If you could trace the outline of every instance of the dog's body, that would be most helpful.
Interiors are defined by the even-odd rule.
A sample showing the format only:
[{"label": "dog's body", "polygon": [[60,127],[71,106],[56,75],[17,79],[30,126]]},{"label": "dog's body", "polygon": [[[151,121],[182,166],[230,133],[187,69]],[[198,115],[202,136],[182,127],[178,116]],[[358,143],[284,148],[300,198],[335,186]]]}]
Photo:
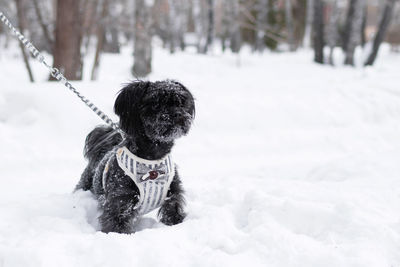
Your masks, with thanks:
[{"label": "dog's body", "polygon": [[194,116],[195,110],[193,97],[183,85],[174,81],[151,82],[135,81],[122,89],[117,98],[114,107],[115,112],[120,118],[120,127],[126,134],[124,140],[118,132],[107,126],[98,126],[86,137],[85,156],[89,161],[88,165],[84,171],[76,189],[91,190],[98,200],[103,213],[99,218],[102,232],[132,233],[134,222],[143,214],[159,205],[160,209],[158,213],[161,222],[168,225],[181,223],[185,216],[183,191],[179,175],[169,155],[176,139],[188,133]]}]

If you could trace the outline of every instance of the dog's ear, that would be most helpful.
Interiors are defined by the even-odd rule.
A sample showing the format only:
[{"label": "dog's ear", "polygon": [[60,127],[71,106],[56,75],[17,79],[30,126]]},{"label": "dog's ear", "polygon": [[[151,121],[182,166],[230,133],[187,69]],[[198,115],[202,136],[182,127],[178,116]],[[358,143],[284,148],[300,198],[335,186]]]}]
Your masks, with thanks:
[{"label": "dog's ear", "polygon": [[150,85],[150,82],[140,81],[134,81],[124,87],[119,93],[115,102],[114,107],[114,112],[119,116],[120,120],[119,124],[122,130],[129,135],[133,135],[135,131],[139,130],[141,122],[140,121],[140,104],[142,101],[142,99]]},{"label": "dog's ear", "polygon": [[114,111],[119,117],[123,117],[131,115],[130,113],[138,109],[138,104],[141,100],[145,92],[148,87],[150,82],[147,82],[138,80],[132,82],[128,84],[121,90],[119,92],[114,105]]}]

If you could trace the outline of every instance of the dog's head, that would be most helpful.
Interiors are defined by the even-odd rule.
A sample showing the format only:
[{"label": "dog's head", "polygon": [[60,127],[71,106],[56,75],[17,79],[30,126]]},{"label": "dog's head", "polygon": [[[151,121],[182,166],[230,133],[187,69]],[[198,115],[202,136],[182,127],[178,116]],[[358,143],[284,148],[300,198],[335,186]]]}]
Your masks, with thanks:
[{"label": "dog's head", "polygon": [[151,140],[162,142],[170,142],[188,133],[195,114],[195,106],[193,97],[189,90],[180,83],[175,81],[167,80],[154,82],[142,81],[135,81],[127,85],[120,91],[115,103],[114,108],[115,113],[120,117],[120,127],[126,133],[133,136],[144,135]]}]

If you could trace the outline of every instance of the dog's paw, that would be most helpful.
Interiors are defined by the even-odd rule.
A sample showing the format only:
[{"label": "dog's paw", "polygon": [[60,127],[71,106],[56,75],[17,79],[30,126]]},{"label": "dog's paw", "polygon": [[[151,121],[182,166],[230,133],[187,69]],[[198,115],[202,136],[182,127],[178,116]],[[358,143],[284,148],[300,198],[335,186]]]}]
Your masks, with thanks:
[{"label": "dog's paw", "polygon": [[102,232],[107,233],[113,232],[117,233],[126,234],[130,234],[134,233],[134,231],[132,223],[130,222],[123,223],[119,222],[115,222],[112,224],[108,224],[102,225],[101,230]]},{"label": "dog's paw", "polygon": [[186,217],[186,213],[182,213],[184,214],[176,214],[172,216],[166,216],[161,218],[160,220],[163,224],[171,226],[171,225],[175,225],[180,223],[183,222],[184,218]]},{"label": "dog's paw", "polygon": [[102,232],[107,233],[114,232],[124,234],[129,234],[134,233],[133,225],[134,223],[134,219],[132,218],[120,216],[119,217],[115,216],[110,216],[109,214],[103,213],[99,218],[101,229]]},{"label": "dog's paw", "polygon": [[171,226],[171,225],[175,225],[181,223],[185,219],[186,215],[186,214],[179,205],[175,204],[176,205],[171,205],[165,206],[161,208],[159,214],[160,220],[163,224]]}]

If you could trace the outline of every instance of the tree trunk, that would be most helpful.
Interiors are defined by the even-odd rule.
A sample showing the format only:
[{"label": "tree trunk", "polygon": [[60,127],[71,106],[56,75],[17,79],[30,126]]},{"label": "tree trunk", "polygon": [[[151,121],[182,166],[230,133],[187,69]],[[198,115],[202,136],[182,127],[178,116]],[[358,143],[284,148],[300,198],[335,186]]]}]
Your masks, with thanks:
[{"label": "tree trunk", "polygon": [[152,68],[151,64],[152,56],[152,43],[151,28],[150,7],[146,5],[147,0],[135,0],[135,23],[134,46],[134,64],[132,70],[133,75],[136,77],[145,77],[151,72]]},{"label": "tree trunk", "polygon": [[[15,0],[16,5],[18,22],[19,28],[20,33],[24,35],[24,31],[26,26],[25,15],[25,10],[23,6],[23,0]],[[25,50],[24,45],[20,42],[18,42],[20,47],[24,62],[26,68],[29,76],[30,82],[34,82],[34,79],[32,71],[30,66],[29,59],[29,58]]]},{"label": "tree trunk", "polygon": [[207,18],[208,22],[207,27],[207,32],[206,47],[206,52],[208,51],[213,42],[214,34],[214,0],[207,0],[208,6]]},{"label": "tree trunk", "polygon": [[374,39],[373,48],[370,55],[365,63],[365,65],[373,65],[375,61],[378,54],[379,48],[382,42],[383,41],[393,15],[395,0],[387,0],[386,3],[380,22],[378,31]]},{"label": "tree trunk", "polygon": [[365,35],[367,23],[367,11],[368,13],[367,5],[364,5],[362,16],[362,21],[360,34],[361,34],[360,38],[361,42],[361,46],[364,47],[366,42],[366,35]]},{"label": "tree trunk", "polygon": [[112,19],[111,26],[106,30],[104,38],[105,42],[102,50],[107,53],[119,54],[120,52],[119,32],[118,28],[116,26],[117,23],[115,19]]},{"label": "tree trunk", "polygon": [[324,11],[323,13],[324,8],[324,4],[322,0],[314,0],[314,7],[313,14],[314,12],[313,25],[313,29],[314,51],[314,61],[318,63],[323,64],[324,62],[323,47],[324,49]]},{"label": "tree trunk", "polygon": [[33,0],[33,4],[35,11],[36,14],[38,18],[38,21],[41,27],[45,38],[48,44],[49,51],[53,51],[53,47],[54,43],[53,39],[48,28],[48,25],[44,22],[42,14],[42,12],[39,5],[38,0]]},{"label": "tree trunk", "polygon": [[343,51],[347,51],[347,49],[351,33],[352,27],[352,21],[354,16],[355,10],[355,5],[357,0],[350,0],[349,6],[347,12],[346,20],[343,35],[342,45]]},{"label": "tree trunk", "polygon": [[121,13],[118,9],[118,4],[120,4],[118,0],[114,2],[109,2],[107,10],[109,11],[101,18],[107,18],[106,20],[106,24],[104,27],[104,32],[105,36],[103,48],[102,47],[103,52],[116,54],[120,53],[119,32],[118,26],[119,26],[118,18],[120,17]]},{"label": "tree trunk", "polygon": [[355,49],[361,42],[361,36],[363,15],[365,3],[365,0],[351,0],[349,9],[347,17],[345,33],[344,38],[344,44],[343,42],[345,54],[346,55],[345,62],[346,65],[354,65],[354,55]]},{"label": "tree trunk", "polygon": [[108,14],[109,0],[103,0],[102,10],[101,13],[100,22],[97,28],[97,43],[95,57],[93,66],[91,74],[91,80],[97,80],[98,76],[98,70],[100,62],[100,56],[103,49],[105,38],[105,18],[106,18]]},{"label": "tree trunk", "polygon": [[240,26],[239,22],[240,16],[240,7],[239,0],[226,0],[225,3],[225,8],[226,14],[225,14],[227,21],[226,20],[227,26],[227,33],[231,50],[234,54],[239,52],[241,48],[242,38],[240,30]]},{"label": "tree trunk", "polygon": [[314,0],[305,0],[307,1],[306,5],[306,20],[305,31],[303,41],[303,47],[308,48],[312,47],[311,46],[311,41],[312,29],[314,14]]},{"label": "tree trunk", "polygon": [[100,26],[95,23],[98,19],[98,13],[97,6],[99,6],[100,5],[99,0],[85,0],[83,9],[82,24],[83,28],[82,33],[82,44],[84,48],[84,55],[86,55],[89,51],[89,50],[91,43],[92,32],[98,27],[94,27],[96,26]]},{"label": "tree trunk", "polygon": [[199,41],[198,48],[199,53],[207,53],[209,47],[213,41],[214,31],[214,0],[196,0],[195,3],[196,25],[196,33],[197,31]]},{"label": "tree trunk", "polygon": [[294,37],[293,17],[292,12],[292,5],[291,0],[285,0],[285,19],[287,34],[287,43],[288,41],[290,51],[295,51],[296,47],[295,48]]},{"label": "tree trunk", "polygon": [[179,9],[178,5],[182,4],[183,3],[179,3],[175,0],[169,0],[168,3],[169,10],[168,19],[168,23],[169,27],[166,29],[167,35],[167,41],[169,46],[170,54],[175,53],[176,49],[179,45],[179,33],[180,23],[179,19],[181,14],[179,14]]},{"label": "tree trunk", "polygon": [[197,49],[199,53],[203,53],[204,49],[206,45],[206,39],[205,35],[206,31],[206,18],[204,6],[204,0],[193,0],[193,9],[195,30],[197,37]]},{"label": "tree trunk", "polygon": [[331,9],[328,27],[327,28],[327,35],[326,33],[327,39],[327,43],[330,49],[329,59],[328,60],[329,64],[334,65],[333,58],[333,52],[338,40],[338,23],[339,17],[338,0],[334,0],[331,4]]},{"label": "tree trunk", "polygon": [[[54,66],[62,72],[67,79],[72,80],[82,80],[82,63],[80,47],[81,45],[80,19],[79,12],[79,0],[57,0],[57,17],[55,33],[54,60]],[[50,76],[50,80],[54,80],[54,78]]]},{"label": "tree trunk", "polygon": [[268,16],[269,4],[269,0],[259,0],[258,3],[256,12],[256,20],[255,41],[255,50],[261,52],[265,49],[265,28],[268,24]]}]

